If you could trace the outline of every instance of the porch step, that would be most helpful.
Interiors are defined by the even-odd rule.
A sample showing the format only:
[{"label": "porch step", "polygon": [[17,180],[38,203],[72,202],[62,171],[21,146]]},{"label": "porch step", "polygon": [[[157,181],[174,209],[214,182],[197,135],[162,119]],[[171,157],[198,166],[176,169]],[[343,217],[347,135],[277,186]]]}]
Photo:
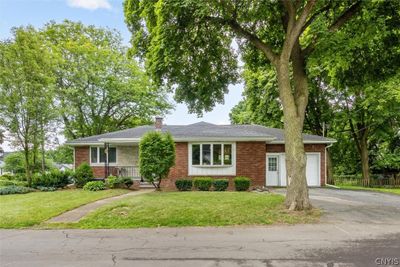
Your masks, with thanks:
[{"label": "porch step", "polygon": [[154,187],[151,183],[145,182],[140,182],[140,188],[154,188]]}]

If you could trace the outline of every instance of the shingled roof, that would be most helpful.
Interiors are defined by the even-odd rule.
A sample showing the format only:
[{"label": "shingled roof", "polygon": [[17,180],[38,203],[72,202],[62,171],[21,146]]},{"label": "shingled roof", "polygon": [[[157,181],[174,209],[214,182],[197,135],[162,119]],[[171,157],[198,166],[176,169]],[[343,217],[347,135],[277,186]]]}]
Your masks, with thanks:
[{"label": "shingled roof", "polygon": [[[217,125],[205,122],[200,122],[188,125],[163,125],[161,131],[164,132],[170,132],[175,141],[263,141],[273,143],[284,143],[284,135],[282,129],[270,128],[258,125]],[[139,142],[141,137],[148,131],[156,130],[154,126],[147,125],[128,129],[73,140],[66,143],[72,145],[100,144],[107,142],[114,142],[118,143],[131,142]],[[336,140],[315,135],[304,134],[303,137],[305,143],[332,143]]]}]

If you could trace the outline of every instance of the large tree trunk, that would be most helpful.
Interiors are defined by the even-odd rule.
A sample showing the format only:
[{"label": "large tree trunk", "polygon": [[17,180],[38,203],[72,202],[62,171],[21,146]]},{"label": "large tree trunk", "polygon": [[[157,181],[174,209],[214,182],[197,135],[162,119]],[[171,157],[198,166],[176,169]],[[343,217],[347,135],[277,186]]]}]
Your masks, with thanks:
[{"label": "large tree trunk", "polygon": [[365,186],[369,186],[370,184],[369,162],[368,150],[367,139],[367,135],[366,131],[361,133],[360,147],[361,165],[362,169],[363,185]]},{"label": "large tree trunk", "polygon": [[283,107],[284,119],[285,152],[286,156],[287,189],[285,205],[290,210],[302,210],[311,208],[311,204],[309,200],[308,190],[306,180],[306,158],[302,135],[304,116],[305,111],[302,112],[303,106],[296,105],[296,102],[292,92],[289,74],[289,61],[281,61],[277,68],[279,92]]}]

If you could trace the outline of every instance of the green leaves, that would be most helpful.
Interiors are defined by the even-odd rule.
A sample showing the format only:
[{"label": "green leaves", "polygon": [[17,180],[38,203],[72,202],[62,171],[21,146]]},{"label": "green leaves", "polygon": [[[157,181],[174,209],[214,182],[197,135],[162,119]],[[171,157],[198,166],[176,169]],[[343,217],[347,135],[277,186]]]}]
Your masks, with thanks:
[{"label": "green leaves", "polygon": [[143,177],[148,181],[155,185],[157,182],[157,187],[160,187],[161,180],[167,177],[169,173],[170,168],[175,164],[175,144],[172,137],[169,133],[162,133],[154,131],[148,133],[144,135],[140,142],[139,147],[139,160],[140,172]]},{"label": "green leaves", "polygon": [[55,50],[60,56],[60,62],[57,66],[56,72],[58,93],[57,98],[60,104],[60,112],[65,125],[65,133],[68,138],[84,137],[136,126],[150,122],[153,116],[163,114],[168,111],[171,107],[167,100],[165,88],[155,86],[150,79],[135,61],[126,55],[126,49],[122,44],[121,35],[117,32],[92,26],[86,26],[82,24],[64,20],[62,24],[48,23],[43,31],[45,36],[55,45]]}]

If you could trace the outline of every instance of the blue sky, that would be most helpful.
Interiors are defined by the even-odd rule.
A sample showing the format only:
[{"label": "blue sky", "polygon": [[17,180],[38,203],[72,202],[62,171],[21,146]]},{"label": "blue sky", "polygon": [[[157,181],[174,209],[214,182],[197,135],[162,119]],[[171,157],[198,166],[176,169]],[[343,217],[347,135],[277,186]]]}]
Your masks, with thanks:
[{"label": "blue sky", "polygon": [[[60,22],[65,19],[76,21],[80,21],[86,24],[92,24],[97,26],[108,27],[120,31],[126,44],[129,44],[130,34],[125,25],[122,6],[122,0],[0,0],[0,39],[4,39],[10,37],[10,29],[15,26],[27,25],[29,24],[37,27],[41,27],[47,22],[53,20]],[[176,105],[175,111],[165,117],[166,124],[190,124],[201,120],[217,124],[229,124],[229,113],[232,107],[240,101],[243,88],[242,84],[229,86],[229,92],[225,97],[225,104],[216,106],[212,112],[206,113],[200,118],[193,114],[189,114],[185,105],[183,104]]]}]

